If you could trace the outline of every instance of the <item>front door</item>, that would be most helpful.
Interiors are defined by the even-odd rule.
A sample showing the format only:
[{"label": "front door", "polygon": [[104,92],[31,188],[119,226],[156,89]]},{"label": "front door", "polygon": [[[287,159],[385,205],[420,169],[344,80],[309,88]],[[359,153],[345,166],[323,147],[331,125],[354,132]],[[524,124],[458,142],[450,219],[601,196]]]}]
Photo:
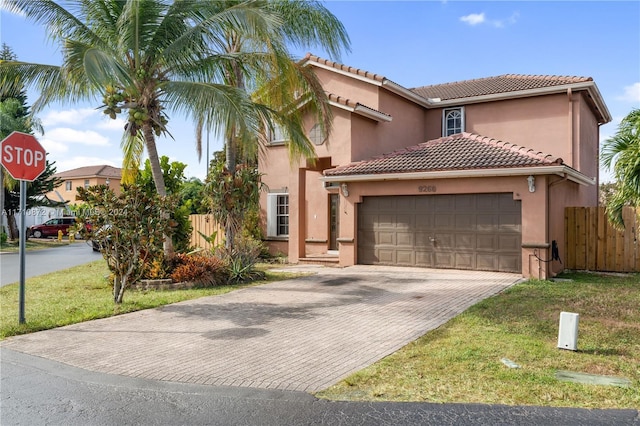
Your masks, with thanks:
[{"label": "front door", "polygon": [[339,232],[339,194],[330,194],[330,198],[329,227],[329,250],[338,250],[338,244],[337,240]]}]

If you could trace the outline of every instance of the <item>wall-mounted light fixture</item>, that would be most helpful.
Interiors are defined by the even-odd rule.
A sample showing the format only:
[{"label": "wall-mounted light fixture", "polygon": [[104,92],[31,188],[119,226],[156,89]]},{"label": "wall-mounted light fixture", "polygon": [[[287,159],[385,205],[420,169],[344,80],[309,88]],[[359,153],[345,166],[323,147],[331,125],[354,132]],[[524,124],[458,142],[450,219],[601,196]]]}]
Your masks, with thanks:
[{"label": "wall-mounted light fixture", "polygon": [[348,197],[349,195],[349,193],[347,183],[342,183],[341,186],[341,190],[344,197]]},{"label": "wall-mounted light fixture", "polygon": [[535,177],[532,175],[531,175],[527,178],[528,184],[529,192],[534,193],[536,188],[535,187]]},{"label": "wall-mounted light fixture", "polygon": [[107,186],[109,186],[110,182],[110,178],[106,178],[106,182],[105,180]]}]

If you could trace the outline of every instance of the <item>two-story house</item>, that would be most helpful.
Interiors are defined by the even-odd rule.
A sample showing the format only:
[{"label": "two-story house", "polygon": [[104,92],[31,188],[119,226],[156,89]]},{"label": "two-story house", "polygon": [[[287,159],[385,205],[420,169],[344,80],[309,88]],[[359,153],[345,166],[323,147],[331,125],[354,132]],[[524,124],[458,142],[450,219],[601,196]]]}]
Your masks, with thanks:
[{"label": "two-story house", "polygon": [[77,199],[77,188],[82,187],[86,188],[96,185],[106,185],[113,189],[116,195],[120,194],[120,186],[122,173],[122,169],[107,165],[98,165],[94,166],[86,166],[57,173],[53,176],[62,179],[62,184],[53,191],[45,195],[52,200],[66,202],[70,204],[76,204],[82,202]]},{"label": "two-story house", "polygon": [[314,164],[301,160],[291,167],[283,140],[272,139],[258,165],[269,190],[262,198],[266,240],[271,250],[288,255],[290,263],[315,257],[334,258],[339,265],[374,264],[519,272],[525,277],[549,278],[563,269],[561,261],[565,254],[564,207],[598,205],[598,153],[599,127],[612,118],[592,78],[531,75],[506,75],[409,89],[382,76],[307,54],[306,64],[315,70],[333,106],[333,130],[326,138],[314,122],[307,123],[310,140],[315,144],[318,159]]}]

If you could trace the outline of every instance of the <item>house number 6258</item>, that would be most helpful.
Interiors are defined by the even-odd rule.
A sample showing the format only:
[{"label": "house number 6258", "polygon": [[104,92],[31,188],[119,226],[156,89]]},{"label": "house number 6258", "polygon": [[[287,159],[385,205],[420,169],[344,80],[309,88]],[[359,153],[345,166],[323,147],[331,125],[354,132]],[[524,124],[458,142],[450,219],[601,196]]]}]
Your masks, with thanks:
[{"label": "house number 6258", "polygon": [[426,192],[430,193],[432,192],[436,192],[436,186],[434,185],[425,185],[421,186],[418,186],[418,191],[421,192]]}]

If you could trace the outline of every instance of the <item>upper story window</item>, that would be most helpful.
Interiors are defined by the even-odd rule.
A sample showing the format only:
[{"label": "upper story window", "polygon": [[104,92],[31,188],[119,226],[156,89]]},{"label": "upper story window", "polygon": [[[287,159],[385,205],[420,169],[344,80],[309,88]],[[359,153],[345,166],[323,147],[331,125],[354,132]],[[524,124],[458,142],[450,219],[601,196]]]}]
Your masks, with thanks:
[{"label": "upper story window", "polygon": [[84,187],[85,189],[89,188],[90,184],[90,180],[89,179],[85,179],[84,182]]},{"label": "upper story window", "polygon": [[462,106],[457,108],[449,108],[443,110],[443,136],[451,136],[449,135],[460,133],[464,131],[464,110]]},{"label": "upper story window", "polygon": [[311,129],[309,133],[309,140],[316,145],[321,145],[325,142],[326,138],[326,137],[322,129],[322,126],[318,123],[316,123]]},{"label": "upper story window", "polygon": [[274,128],[273,129],[269,131],[269,143],[274,144],[281,144],[285,143],[286,140],[284,132],[281,126],[277,124],[274,124]]},{"label": "upper story window", "polygon": [[65,183],[65,187],[66,191],[71,191],[72,189],[72,181],[66,181]]}]

